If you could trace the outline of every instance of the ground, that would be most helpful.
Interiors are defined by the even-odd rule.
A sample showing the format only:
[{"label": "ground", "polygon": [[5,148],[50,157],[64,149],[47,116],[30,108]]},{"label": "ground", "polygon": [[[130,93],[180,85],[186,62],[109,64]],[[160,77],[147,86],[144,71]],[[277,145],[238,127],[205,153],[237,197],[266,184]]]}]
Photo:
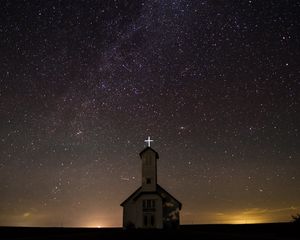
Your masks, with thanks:
[{"label": "ground", "polygon": [[65,240],[73,239],[77,240],[82,239],[86,240],[103,239],[107,240],[122,239],[143,239],[147,240],[160,239],[214,239],[218,240],[229,239],[227,240],[243,239],[274,240],[285,239],[289,240],[300,239],[300,233],[296,224],[288,223],[276,223],[274,224],[256,224],[234,225],[183,225],[177,230],[124,230],[120,228],[104,228],[100,229],[90,228],[28,228],[6,227],[0,227],[0,239],[13,240],[33,240],[37,239],[42,240],[56,240],[54,239]]}]

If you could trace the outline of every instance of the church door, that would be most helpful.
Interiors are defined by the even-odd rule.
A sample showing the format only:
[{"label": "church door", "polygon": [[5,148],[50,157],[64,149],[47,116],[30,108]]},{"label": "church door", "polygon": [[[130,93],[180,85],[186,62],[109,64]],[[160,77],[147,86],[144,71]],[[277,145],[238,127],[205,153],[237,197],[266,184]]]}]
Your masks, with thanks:
[{"label": "church door", "polygon": [[154,228],[155,226],[155,218],[154,214],[150,213],[146,213],[148,214],[144,214],[143,217],[143,224],[145,228]]},{"label": "church door", "polygon": [[156,208],[155,200],[153,199],[146,199],[144,200],[143,201],[143,224],[144,228],[154,228],[156,224],[155,219],[155,206]]}]

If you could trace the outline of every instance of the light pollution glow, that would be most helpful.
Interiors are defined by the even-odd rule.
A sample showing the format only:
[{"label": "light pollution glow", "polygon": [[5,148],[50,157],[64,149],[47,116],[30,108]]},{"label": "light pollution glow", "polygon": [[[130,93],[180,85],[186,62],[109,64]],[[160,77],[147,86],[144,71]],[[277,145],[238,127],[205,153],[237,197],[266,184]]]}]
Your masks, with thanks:
[{"label": "light pollution glow", "polygon": [[215,213],[198,213],[196,218],[191,218],[192,214],[183,214],[182,221],[183,219],[183,224],[191,224],[195,223],[206,224],[249,224],[268,223],[275,222],[286,222],[291,221],[291,215],[292,215],[299,211],[300,207],[288,207],[290,208],[267,209],[257,208],[247,209],[236,211],[227,211]]},{"label": "light pollution glow", "polygon": [[[291,207],[289,208],[267,209],[258,208],[246,209],[238,211],[212,212],[213,213],[204,212],[193,215],[187,212],[182,214],[182,224],[192,224],[196,223],[205,224],[252,224],[276,222],[286,222],[291,220],[290,216],[300,211],[300,207]],[[33,211],[31,212],[25,212],[21,214],[12,216],[7,216],[12,223],[13,221],[15,226],[43,226],[64,227],[89,227],[93,228],[112,227],[121,227],[121,214],[103,217],[101,214],[88,214],[86,215],[82,214],[77,216],[72,222],[66,222],[62,217],[58,223],[50,223],[45,221],[49,216],[36,213]],[[191,216],[197,216],[194,218]]]}]

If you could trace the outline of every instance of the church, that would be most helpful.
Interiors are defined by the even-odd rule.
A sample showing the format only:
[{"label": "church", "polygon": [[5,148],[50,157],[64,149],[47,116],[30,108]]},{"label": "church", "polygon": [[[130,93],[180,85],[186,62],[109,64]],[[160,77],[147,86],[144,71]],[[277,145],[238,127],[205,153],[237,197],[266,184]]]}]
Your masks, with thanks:
[{"label": "church", "polygon": [[150,145],[153,140],[148,137],[148,139],[144,141],[148,143],[148,146],[140,152],[140,156],[142,163],[142,185],[125,200],[120,204],[123,208],[123,227],[126,228],[178,228],[180,223],[179,212],[181,210],[182,204],[175,198],[157,183],[157,159],[159,159],[159,155]]}]

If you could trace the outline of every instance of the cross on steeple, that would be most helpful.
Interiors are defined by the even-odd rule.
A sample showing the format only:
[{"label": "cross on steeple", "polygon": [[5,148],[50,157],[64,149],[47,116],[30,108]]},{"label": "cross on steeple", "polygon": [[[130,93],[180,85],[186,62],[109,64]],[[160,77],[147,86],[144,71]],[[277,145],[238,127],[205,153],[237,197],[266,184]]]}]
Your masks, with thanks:
[{"label": "cross on steeple", "polygon": [[151,146],[151,142],[155,141],[151,139],[150,140],[150,136],[147,137],[149,138],[144,141],[148,144],[148,148],[149,147]]}]

